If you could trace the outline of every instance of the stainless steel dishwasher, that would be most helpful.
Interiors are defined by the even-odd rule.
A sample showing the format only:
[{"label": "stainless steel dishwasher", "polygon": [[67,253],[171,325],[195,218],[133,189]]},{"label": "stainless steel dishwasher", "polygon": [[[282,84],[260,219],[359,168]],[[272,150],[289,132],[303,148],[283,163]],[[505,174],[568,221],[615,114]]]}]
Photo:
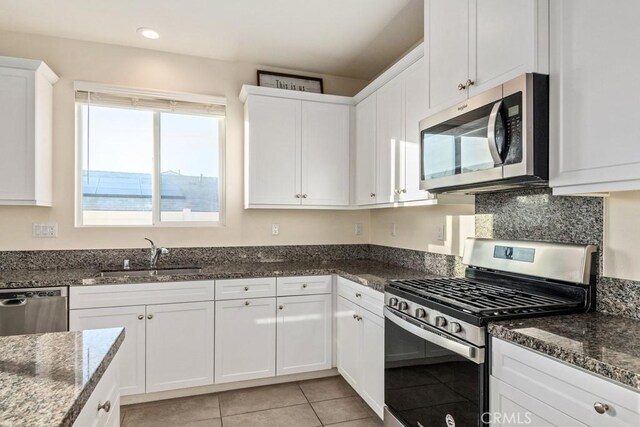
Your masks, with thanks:
[{"label": "stainless steel dishwasher", "polygon": [[68,330],[67,287],[53,287],[51,288],[9,289],[0,290],[0,336],[66,331]]}]

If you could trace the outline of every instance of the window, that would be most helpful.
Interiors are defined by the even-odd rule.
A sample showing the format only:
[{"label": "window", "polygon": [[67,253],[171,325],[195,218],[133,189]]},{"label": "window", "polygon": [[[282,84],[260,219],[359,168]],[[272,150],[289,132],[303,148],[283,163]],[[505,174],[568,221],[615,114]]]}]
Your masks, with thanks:
[{"label": "window", "polygon": [[[222,181],[224,137],[224,99],[182,94],[161,94],[155,96],[152,92],[133,91],[129,94],[123,89],[82,90],[86,84],[76,82],[78,175],[77,226],[152,226],[214,224],[222,222]],[[186,99],[196,98],[195,102]]]}]

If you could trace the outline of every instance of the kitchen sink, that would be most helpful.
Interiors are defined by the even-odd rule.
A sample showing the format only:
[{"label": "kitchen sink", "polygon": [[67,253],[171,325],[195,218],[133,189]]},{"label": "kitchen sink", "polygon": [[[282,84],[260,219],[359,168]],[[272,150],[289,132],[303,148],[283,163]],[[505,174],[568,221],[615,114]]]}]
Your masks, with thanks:
[{"label": "kitchen sink", "polygon": [[185,268],[164,268],[156,269],[134,270],[126,270],[104,271],[100,272],[100,277],[106,278],[113,277],[136,277],[147,276],[170,275],[178,275],[197,274],[202,272],[201,267],[187,267]]}]

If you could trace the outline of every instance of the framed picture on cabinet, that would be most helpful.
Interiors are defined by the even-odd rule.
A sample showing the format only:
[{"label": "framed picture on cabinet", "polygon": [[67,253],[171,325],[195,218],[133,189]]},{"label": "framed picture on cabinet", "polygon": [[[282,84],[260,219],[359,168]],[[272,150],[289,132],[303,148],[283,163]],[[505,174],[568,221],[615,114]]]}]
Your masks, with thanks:
[{"label": "framed picture on cabinet", "polygon": [[257,72],[257,78],[258,86],[306,92],[318,93],[323,94],[323,79],[319,78],[296,75],[259,70]]}]

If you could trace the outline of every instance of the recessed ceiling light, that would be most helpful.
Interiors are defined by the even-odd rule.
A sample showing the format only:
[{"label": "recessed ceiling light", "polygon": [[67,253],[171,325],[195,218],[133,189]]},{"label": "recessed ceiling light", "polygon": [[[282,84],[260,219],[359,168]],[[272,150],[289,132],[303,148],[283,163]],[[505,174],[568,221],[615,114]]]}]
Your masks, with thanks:
[{"label": "recessed ceiling light", "polygon": [[145,27],[137,28],[137,32],[144,37],[150,39],[158,39],[160,34],[156,31],[150,28]]}]

